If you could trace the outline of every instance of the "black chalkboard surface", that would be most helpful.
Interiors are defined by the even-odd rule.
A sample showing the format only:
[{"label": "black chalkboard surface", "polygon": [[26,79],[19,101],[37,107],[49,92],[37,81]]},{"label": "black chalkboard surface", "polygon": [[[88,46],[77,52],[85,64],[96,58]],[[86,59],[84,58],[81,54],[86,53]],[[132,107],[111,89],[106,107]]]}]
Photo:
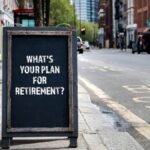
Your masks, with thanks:
[{"label": "black chalkboard surface", "polygon": [[77,62],[76,39],[76,35],[74,31],[65,29],[49,28],[13,28],[6,27],[4,30],[4,40],[3,44],[4,48],[3,53],[3,136],[14,136],[11,134],[15,132],[15,136],[19,136],[23,134],[31,132],[42,133],[60,133],[59,136],[62,133],[71,134],[67,136],[69,136],[77,130]]},{"label": "black chalkboard surface", "polygon": [[13,137],[54,136],[66,136],[70,138],[70,147],[77,147],[78,127],[78,118],[77,85],[77,44],[75,31],[66,29],[56,28],[35,28],[13,27],[5,27],[3,33],[3,71],[2,106],[2,148],[9,148],[10,141]]},{"label": "black chalkboard surface", "polygon": [[68,43],[68,36],[54,36],[41,35],[37,36],[33,35],[13,35],[12,38],[11,68],[12,68],[11,81],[12,81],[10,86],[11,88],[11,127],[69,127],[69,113],[68,90]]}]

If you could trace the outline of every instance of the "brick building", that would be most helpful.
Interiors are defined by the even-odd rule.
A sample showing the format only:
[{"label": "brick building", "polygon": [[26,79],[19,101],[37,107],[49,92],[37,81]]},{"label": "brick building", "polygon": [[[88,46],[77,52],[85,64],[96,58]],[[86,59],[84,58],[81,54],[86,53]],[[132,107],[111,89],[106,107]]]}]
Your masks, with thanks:
[{"label": "brick building", "polygon": [[107,4],[105,9],[106,13],[106,18],[105,33],[106,33],[105,36],[105,43],[106,47],[111,48],[113,47],[113,32],[112,30],[113,28],[112,29],[113,25],[112,17],[113,19],[113,15],[112,11],[113,13],[112,8],[112,0],[107,0]]},{"label": "brick building", "polygon": [[101,0],[99,1],[99,5],[98,20],[99,29],[98,34],[97,43],[100,48],[103,48],[105,45],[105,38],[104,40],[105,37],[104,30],[106,22],[105,23],[106,15],[105,17],[106,12],[105,9],[107,2],[107,0]]},{"label": "brick building", "polygon": [[[147,25],[149,21],[150,17],[150,0],[134,0],[135,11],[134,16],[135,22],[137,25],[137,32],[140,33],[144,32],[148,29],[148,25]],[[149,27],[150,29],[150,26]]]},{"label": "brick building", "polygon": [[113,47],[113,34],[112,32],[113,28],[112,29],[113,24],[112,17],[113,19],[112,6],[112,0],[100,0],[99,5],[99,22],[98,20],[99,26],[99,30],[98,34],[99,40],[98,38],[99,42],[99,45],[100,43],[101,47],[106,47],[108,48]]}]

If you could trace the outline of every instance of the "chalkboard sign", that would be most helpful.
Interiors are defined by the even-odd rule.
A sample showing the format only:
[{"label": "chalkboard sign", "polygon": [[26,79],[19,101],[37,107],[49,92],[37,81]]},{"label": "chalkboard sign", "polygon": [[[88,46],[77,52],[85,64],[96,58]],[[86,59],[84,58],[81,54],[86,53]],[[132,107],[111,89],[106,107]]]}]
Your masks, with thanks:
[{"label": "chalkboard sign", "polygon": [[72,137],[77,138],[77,84],[76,39],[75,32],[64,29],[63,30],[39,28],[5,28],[4,30],[3,73],[3,127],[4,131],[2,136],[3,140],[7,137],[19,136],[22,135],[27,134],[31,136],[35,136],[37,132],[39,136],[40,135],[59,135]]}]

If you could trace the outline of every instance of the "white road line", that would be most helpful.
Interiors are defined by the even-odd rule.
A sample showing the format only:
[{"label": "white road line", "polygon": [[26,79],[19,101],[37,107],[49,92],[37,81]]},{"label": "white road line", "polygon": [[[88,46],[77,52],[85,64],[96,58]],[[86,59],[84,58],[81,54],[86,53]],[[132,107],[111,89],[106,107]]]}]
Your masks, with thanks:
[{"label": "white road line", "polygon": [[145,106],[145,108],[150,109],[150,106]]},{"label": "white road line", "polygon": [[132,92],[135,93],[149,93],[150,91],[150,87],[149,87],[146,85],[124,85],[123,87],[127,89],[127,90]]},{"label": "white road line", "polygon": [[[102,90],[95,85],[91,83],[91,82],[84,78],[80,76],[79,75],[79,80],[89,89],[96,95],[100,98],[101,102],[102,101],[109,107],[115,111],[120,115],[127,121],[133,125],[135,129],[136,130],[142,135],[146,137],[146,138],[150,140],[150,125],[145,121],[139,117],[137,116],[124,106],[115,101],[108,95]],[[138,125],[138,126],[135,125],[139,124]]]},{"label": "white road line", "polygon": [[108,71],[102,68],[98,68],[98,70],[103,72],[107,72]]},{"label": "white road line", "polygon": [[140,103],[150,103],[150,97],[137,97],[133,98],[134,101]]},{"label": "white road line", "polygon": [[85,58],[80,58],[80,61],[85,62],[89,62],[89,60]]},{"label": "white road line", "polygon": [[102,67],[98,66],[92,66],[90,67],[89,68],[89,69],[94,70],[98,70],[104,72],[108,71]]},{"label": "white road line", "polygon": [[104,69],[108,70],[106,71],[111,71],[116,72],[117,70],[113,68],[106,66],[104,66]]}]

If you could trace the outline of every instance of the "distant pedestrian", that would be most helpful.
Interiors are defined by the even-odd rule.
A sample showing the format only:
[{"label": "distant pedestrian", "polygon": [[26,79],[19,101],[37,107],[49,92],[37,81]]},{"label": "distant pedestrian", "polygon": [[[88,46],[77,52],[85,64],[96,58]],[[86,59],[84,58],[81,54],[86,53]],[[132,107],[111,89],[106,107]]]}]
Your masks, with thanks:
[{"label": "distant pedestrian", "polygon": [[141,35],[140,35],[138,39],[137,45],[138,53],[140,53],[143,49],[143,39]]},{"label": "distant pedestrian", "polygon": [[133,45],[133,41],[131,39],[129,42],[128,48],[131,49],[132,49],[133,46],[131,45]]},{"label": "distant pedestrian", "polygon": [[124,37],[122,35],[120,38],[120,49],[123,50],[124,48]]}]

